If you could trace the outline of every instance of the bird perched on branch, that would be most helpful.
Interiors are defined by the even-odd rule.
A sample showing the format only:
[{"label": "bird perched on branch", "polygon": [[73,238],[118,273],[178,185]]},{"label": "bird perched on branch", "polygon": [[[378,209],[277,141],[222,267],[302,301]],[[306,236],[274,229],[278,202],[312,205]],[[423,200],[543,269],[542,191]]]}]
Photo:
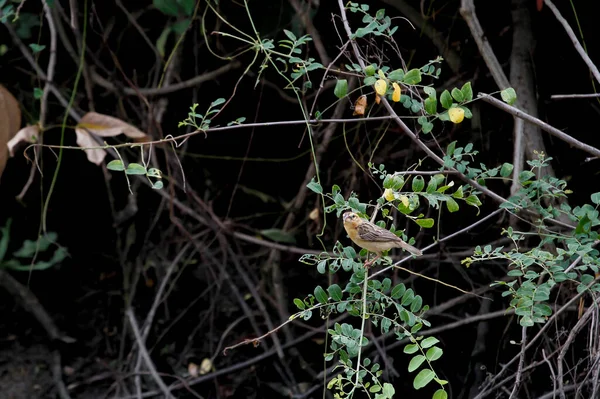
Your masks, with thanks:
[{"label": "bird perched on branch", "polygon": [[422,252],[418,249],[408,244],[391,232],[359,217],[355,212],[345,212],[343,216],[344,227],[350,238],[357,245],[378,255],[372,260],[364,264],[366,268],[370,267],[376,260],[382,256],[382,252],[395,248],[401,248],[416,256],[421,256]]}]

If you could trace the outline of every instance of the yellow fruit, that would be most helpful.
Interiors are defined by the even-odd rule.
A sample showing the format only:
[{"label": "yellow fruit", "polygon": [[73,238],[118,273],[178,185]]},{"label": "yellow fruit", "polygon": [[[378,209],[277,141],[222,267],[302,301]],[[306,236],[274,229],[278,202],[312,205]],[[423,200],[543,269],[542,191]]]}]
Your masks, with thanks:
[{"label": "yellow fruit", "polygon": [[380,79],[375,82],[375,90],[378,95],[383,96],[384,96],[387,90],[387,84],[385,80],[384,79]]},{"label": "yellow fruit", "polygon": [[456,124],[460,123],[464,120],[464,116],[465,114],[463,109],[456,107],[452,108],[451,107],[448,111],[449,118],[452,122]]},{"label": "yellow fruit", "polygon": [[394,82],[392,83],[393,89],[392,99],[394,102],[398,102],[400,101],[401,93],[401,89],[398,83]]}]

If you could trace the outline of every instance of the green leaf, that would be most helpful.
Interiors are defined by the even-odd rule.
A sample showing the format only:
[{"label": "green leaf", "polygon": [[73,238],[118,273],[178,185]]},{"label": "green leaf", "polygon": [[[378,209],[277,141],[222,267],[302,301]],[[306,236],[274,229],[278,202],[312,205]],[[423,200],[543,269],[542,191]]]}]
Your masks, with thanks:
[{"label": "green leaf", "polygon": [[441,95],[440,98],[440,102],[443,108],[448,109],[450,108],[453,102],[452,99],[452,97],[448,91],[449,90],[444,90]]},{"label": "green leaf", "polygon": [[421,347],[425,349],[430,347],[440,342],[439,341],[437,338],[433,337],[426,337],[421,343]]},{"label": "green leaf", "polygon": [[345,79],[338,79],[335,86],[334,90],[334,94],[336,97],[341,99],[347,95],[348,87],[348,81]]},{"label": "green leaf", "polygon": [[332,284],[328,289],[329,296],[335,301],[340,301],[342,298],[343,294],[341,288],[336,284]]},{"label": "green leaf", "polygon": [[36,87],[35,89],[34,87],[33,94],[35,99],[40,99],[43,95],[43,90],[40,88]]},{"label": "green leaf", "polygon": [[418,355],[414,357],[413,357],[410,362],[408,366],[408,372],[412,372],[419,368],[426,359],[426,357],[422,355]]},{"label": "green leaf", "polygon": [[472,194],[465,200],[468,205],[475,206],[481,206],[482,204],[477,196]]},{"label": "green leaf", "polygon": [[473,91],[471,86],[471,82],[467,82],[462,86],[461,90],[463,97],[463,101],[471,101],[473,98]]},{"label": "green leaf", "polygon": [[591,200],[594,204],[599,205],[600,203],[600,192],[596,192],[596,193],[591,194]]},{"label": "green leaf", "polygon": [[148,172],[144,166],[137,163],[130,163],[125,170],[126,174],[131,175],[144,175]]},{"label": "green leaf", "polygon": [[391,72],[387,75],[388,79],[394,81],[402,81],[405,75],[405,74],[403,69],[398,69]]},{"label": "green leaf", "polygon": [[516,91],[512,88],[507,88],[501,91],[501,97],[507,104],[512,105],[514,104],[517,98]]},{"label": "green leaf", "polygon": [[500,175],[503,177],[507,177],[511,176],[512,173],[514,168],[512,164],[508,163],[503,163],[503,164],[500,171]]},{"label": "green leaf", "polygon": [[427,351],[426,356],[429,361],[434,361],[440,358],[443,354],[443,350],[437,346],[433,346]]},{"label": "green leaf", "polygon": [[364,85],[368,86],[372,86],[377,80],[378,79],[374,76],[367,76],[363,81]]},{"label": "green leaf", "polygon": [[307,307],[306,306],[304,302],[300,299],[296,298],[293,301],[293,302],[297,307],[298,309],[303,310]]},{"label": "green leaf", "polygon": [[172,28],[171,28],[173,32],[180,35],[184,33],[187,30],[191,23],[191,19],[184,19],[182,20],[177,22],[173,24]]},{"label": "green leaf", "polygon": [[432,370],[428,369],[424,369],[419,372],[415,378],[413,382],[413,387],[418,390],[419,389],[424,387],[432,381],[435,376],[434,372]]},{"label": "green leaf", "polygon": [[322,304],[326,304],[328,301],[328,296],[324,289],[320,286],[317,286],[314,290],[314,295],[318,302]]},{"label": "green leaf", "polygon": [[414,295],[414,291],[410,288],[409,289],[405,291],[404,295],[402,297],[401,302],[402,306],[406,306],[410,305],[415,297]]},{"label": "green leaf", "polygon": [[430,98],[425,99],[424,102],[424,107],[426,112],[431,115],[435,115],[437,111],[437,100],[434,98],[428,97]]},{"label": "green leaf", "polygon": [[457,202],[451,197],[448,197],[446,203],[447,208],[451,213],[455,212],[459,210],[459,206]]},{"label": "green leaf", "polygon": [[436,99],[437,95],[436,91],[433,87],[427,86],[423,87],[423,89],[426,95],[427,94],[429,98]]},{"label": "green leaf", "polygon": [[159,169],[155,168],[150,168],[147,173],[147,176],[149,177],[160,178],[158,179],[162,178],[162,173]]},{"label": "green leaf", "polygon": [[29,46],[34,54],[38,53],[45,49],[47,47],[44,45],[39,45],[35,43],[30,43]]},{"label": "green leaf", "polygon": [[384,383],[383,388],[383,395],[387,398],[391,399],[394,395],[395,393],[395,389],[392,384],[388,383]]},{"label": "green leaf", "polygon": [[295,35],[290,31],[286,29],[283,29],[284,33],[291,41],[295,42],[297,39]]},{"label": "green leaf", "polygon": [[418,175],[414,177],[412,183],[412,188],[413,192],[421,192],[423,189],[425,185],[425,183],[423,177],[419,175]]},{"label": "green leaf", "polygon": [[459,103],[463,102],[464,98],[461,90],[457,89],[458,88],[453,88],[451,94],[454,99]]},{"label": "green leaf", "polygon": [[433,399],[447,399],[448,397],[448,395],[446,391],[442,389],[438,389],[434,394],[432,398]]},{"label": "green leaf", "polygon": [[115,171],[121,171],[125,170],[125,168],[123,162],[120,160],[113,160],[108,163],[106,167],[107,167],[107,169]]},{"label": "green leaf", "polygon": [[176,17],[179,15],[178,8],[177,4],[175,0],[153,0],[153,4],[155,8],[156,8],[164,14],[170,16]]},{"label": "green leaf", "polygon": [[152,186],[153,189],[158,189],[156,190],[162,189],[164,185],[163,186],[163,182],[159,180],[160,181],[155,181]]},{"label": "green leaf", "polygon": [[420,70],[415,68],[410,70],[404,75],[403,82],[408,85],[413,85],[417,84],[422,81],[421,80],[421,74]]},{"label": "green leaf", "polygon": [[403,296],[403,295],[406,290],[405,285],[401,283],[397,285],[392,289],[391,296],[394,299],[398,299]]},{"label": "green leaf", "polygon": [[419,349],[418,345],[414,344],[409,344],[405,346],[403,351],[407,354],[412,354],[418,351]]},{"label": "green leaf", "polygon": [[296,241],[293,235],[280,229],[274,228],[262,230],[259,233],[263,236],[273,241],[278,242],[291,244],[295,244]]},{"label": "green leaf", "polygon": [[417,219],[415,222],[421,227],[426,228],[430,228],[434,226],[434,219],[430,218],[424,218],[422,219]]},{"label": "green leaf", "polygon": [[212,108],[225,103],[227,101],[223,98],[218,98],[211,103],[210,107]]},{"label": "green leaf", "polygon": [[185,15],[190,17],[193,13],[196,4],[196,0],[177,0],[178,3],[183,10]]},{"label": "green leaf", "polygon": [[307,184],[307,188],[308,188],[312,191],[318,194],[322,194],[323,192],[322,186],[317,182],[316,182],[314,178],[313,178],[310,183]]}]

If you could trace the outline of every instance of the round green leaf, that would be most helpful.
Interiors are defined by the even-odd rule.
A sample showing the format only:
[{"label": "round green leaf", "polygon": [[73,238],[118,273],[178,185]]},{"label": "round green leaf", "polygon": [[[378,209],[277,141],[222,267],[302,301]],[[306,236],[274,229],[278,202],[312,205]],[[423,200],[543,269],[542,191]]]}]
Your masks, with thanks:
[{"label": "round green leaf", "polygon": [[439,341],[439,340],[434,337],[426,337],[421,343],[422,348],[428,348],[440,342]]},{"label": "round green leaf", "polygon": [[421,74],[420,70],[415,68],[416,69],[412,69],[407,72],[406,73],[403,78],[403,82],[408,85],[413,85],[418,84],[421,80]]},{"label": "round green leaf", "polygon": [[421,192],[423,189],[425,185],[425,183],[423,177],[419,175],[418,175],[414,177],[412,183],[412,188],[413,192]]},{"label": "round green leaf", "polygon": [[434,226],[434,220],[431,218],[425,218],[423,219],[417,219],[415,222],[421,227],[426,228],[430,228]]},{"label": "round green leaf", "polygon": [[443,350],[437,346],[433,346],[427,351],[426,356],[429,361],[434,361],[438,359],[442,356],[443,352]]},{"label": "round green leaf", "polygon": [[162,189],[164,185],[163,186],[163,182],[159,180],[160,181],[155,181],[152,186],[153,189],[158,189],[156,190]]},{"label": "round green leaf", "polygon": [[332,284],[328,289],[329,296],[335,301],[340,301],[342,298],[342,291],[338,284]]},{"label": "round green leaf", "polygon": [[418,355],[414,357],[413,357],[410,362],[408,366],[408,372],[412,372],[419,368],[426,359],[426,357],[422,355]]},{"label": "round green leaf", "polygon": [[461,90],[457,89],[458,88],[453,88],[451,94],[454,99],[458,102],[460,103],[463,102],[464,98],[463,94],[462,94]]},{"label": "round green leaf", "polygon": [[471,86],[471,82],[466,82],[461,89],[462,94],[463,96],[463,100],[466,101],[471,101],[473,98],[473,91]]},{"label": "round green leaf", "polygon": [[336,85],[334,89],[334,95],[338,98],[342,98],[346,96],[348,89],[348,81],[345,79],[338,79],[336,83]]},{"label": "round green leaf", "polygon": [[293,301],[293,302],[297,307],[298,309],[303,310],[307,307],[301,299],[295,298]]},{"label": "round green leaf", "polygon": [[512,105],[516,102],[517,96],[515,90],[512,88],[508,88],[501,91],[501,97],[507,104]]},{"label": "round green leaf", "polygon": [[501,176],[504,177],[509,177],[512,173],[514,168],[512,164],[508,163],[504,163],[501,168],[500,173]]},{"label": "round green leaf", "polygon": [[413,382],[413,387],[418,390],[419,389],[425,387],[428,383],[432,381],[435,376],[434,372],[432,370],[428,369],[424,369],[419,372],[415,378]]},{"label": "round green leaf", "polygon": [[432,398],[433,399],[447,399],[448,397],[448,395],[446,391],[442,389],[438,389],[434,394]]},{"label": "round green leaf", "polygon": [[457,211],[459,210],[459,206],[457,202],[451,197],[448,197],[447,201],[446,202],[447,209],[452,213]]},{"label": "round green leaf", "polygon": [[320,286],[317,286],[314,290],[314,295],[318,302],[322,304],[326,304],[328,302],[328,298],[327,294],[324,289]]},{"label": "round green leaf", "polygon": [[407,344],[404,349],[404,353],[408,354],[412,354],[418,351],[419,348],[418,345],[414,344]]},{"label": "round green leaf", "polygon": [[145,167],[142,165],[135,163],[130,163],[125,171],[127,175],[146,175],[147,171]]},{"label": "round green leaf", "polygon": [[123,162],[120,160],[113,160],[107,164],[107,169],[115,171],[121,171],[125,170],[125,168]]},{"label": "round green leaf", "polygon": [[449,109],[451,106],[453,102],[452,97],[448,91],[449,90],[444,90],[441,95],[440,98],[440,102],[443,108],[444,107],[445,109]]},{"label": "round green leaf", "polygon": [[402,81],[402,78],[403,80],[405,74],[403,69],[398,69],[389,73],[387,77],[388,77],[389,80],[396,81]]}]

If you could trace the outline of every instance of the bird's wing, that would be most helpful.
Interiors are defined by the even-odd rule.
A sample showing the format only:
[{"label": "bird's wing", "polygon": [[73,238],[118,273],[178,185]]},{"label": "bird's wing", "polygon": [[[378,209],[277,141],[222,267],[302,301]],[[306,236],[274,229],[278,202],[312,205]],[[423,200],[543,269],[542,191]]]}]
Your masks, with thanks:
[{"label": "bird's wing", "polygon": [[368,222],[365,222],[357,226],[358,234],[361,239],[368,241],[377,242],[381,242],[398,241],[400,238],[388,230],[379,227],[375,225]]}]

